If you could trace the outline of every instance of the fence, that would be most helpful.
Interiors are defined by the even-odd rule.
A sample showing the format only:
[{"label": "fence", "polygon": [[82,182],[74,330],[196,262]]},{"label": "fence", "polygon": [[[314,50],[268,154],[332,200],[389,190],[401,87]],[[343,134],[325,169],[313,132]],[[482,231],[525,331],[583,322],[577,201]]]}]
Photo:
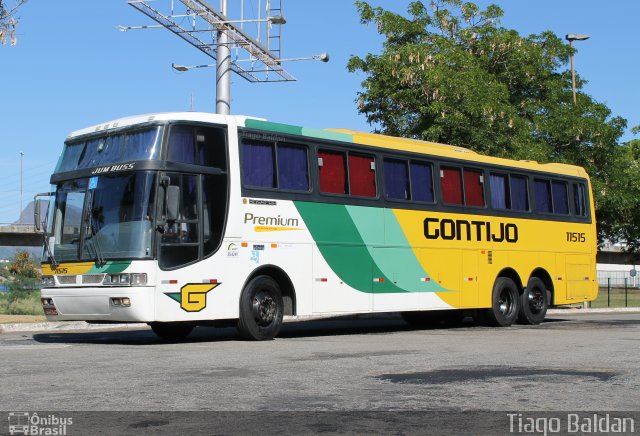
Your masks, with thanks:
[{"label": "fence", "polygon": [[640,287],[640,276],[632,277],[630,271],[611,271],[599,270],[597,273],[597,279],[600,287],[608,287],[606,286],[621,288],[625,287],[632,288],[636,288]]},{"label": "fence", "polygon": [[[594,308],[615,307],[640,307],[640,290],[636,284],[635,277],[633,281],[628,277],[621,279],[622,285],[619,285],[620,282],[610,277],[606,279],[606,285],[599,288],[599,294],[597,299],[591,302],[590,307]],[[630,286],[633,282],[634,286]]]}]

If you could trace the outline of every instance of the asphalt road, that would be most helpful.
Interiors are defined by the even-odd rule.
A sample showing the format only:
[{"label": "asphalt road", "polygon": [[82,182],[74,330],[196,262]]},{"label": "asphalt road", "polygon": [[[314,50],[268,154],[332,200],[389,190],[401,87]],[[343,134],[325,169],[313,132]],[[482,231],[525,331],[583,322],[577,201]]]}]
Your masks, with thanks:
[{"label": "asphalt road", "polygon": [[0,396],[3,410],[114,411],[192,410],[221,411],[400,411],[423,410],[454,412],[469,410],[514,411],[599,411],[640,411],[640,313],[553,315],[542,326],[514,326],[510,328],[492,328],[466,324],[455,327],[414,331],[398,318],[381,319],[317,321],[286,324],[277,340],[265,342],[242,341],[234,329],[197,328],[185,342],[169,343],[159,340],[148,328],[0,334]]}]

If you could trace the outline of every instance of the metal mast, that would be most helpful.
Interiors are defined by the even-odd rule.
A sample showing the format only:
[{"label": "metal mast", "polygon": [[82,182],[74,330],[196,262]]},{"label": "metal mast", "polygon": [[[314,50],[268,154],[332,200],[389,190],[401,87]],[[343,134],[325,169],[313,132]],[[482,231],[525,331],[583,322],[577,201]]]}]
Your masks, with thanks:
[{"label": "metal mast", "polygon": [[[282,67],[281,48],[281,26],[287,22],[282,13],[282,0],[266,0],[265,14],[261,11],[262,1],[258,0],[257,8],[245,6],[248,0],[241,0],[237,11],[238,19],[232,19],[228,0],[220,0],[220,7],[218,11],[205,0],[129,0],[128,4],[157,22],[159,26],[118,26],[118,30],[143,29],[155,27],[164,27],[216,61],[216,111],[221,114],[230,114],[230,95],[231,71],[251,82],[259,82],[292,81],[297,80]],[[201,65],[190,67],[173,64],[174,70],[183,71],[194,68],[208,67],[213,65]],[[256,17],[252,18],[247,13],[248,9],[253,10]],[[327,61],[328,56],[323,55],[322,61]],[[320,59],[317,55],[307,59]]]},{"label": "metal mast", "polygon": [[[216,112],[219,114],[229,115],[230,111],[231,96],[230,98],[231,84],[230,76],[231,52],[229,45],[229,39],[225,30],[218,29],[218,39],[216,63]],[[228,0],[221,0],[221,4],[220,8],[222,16],[228,16]]]}]

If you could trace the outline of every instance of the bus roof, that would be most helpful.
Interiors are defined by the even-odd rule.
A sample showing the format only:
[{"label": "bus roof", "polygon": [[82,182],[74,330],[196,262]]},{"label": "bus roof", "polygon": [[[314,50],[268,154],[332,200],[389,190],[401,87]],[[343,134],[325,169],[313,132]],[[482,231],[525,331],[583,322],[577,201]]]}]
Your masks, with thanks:
[{"label": "bus roof", "polygon": [[[67,140],[83,135],[141,124],[154,122],[169,121],[189,121],[219,124],[227,124],[230,118],[235,120],[237,124],[244,125],[247,116],[227,116],[218,114],[202,112],[164,112],[162,113],[153,113],[124,117],[71,132],[67,137]],[[264,119],[256,118],[252,118],[257,121]]]},{"label": "bus roof", "polygon": [[413,139],[396,137],[356,131],[342,128],[316,129],[266,121],[265,119],[239,115],[224,115],[201,112],[163,112],[125,117],[72,132],[68,135],[67,140],[78,136],[140,124],[161,121],[190,121],[220,124],[227,124],[232,118],[237,126],[242,126],[279,133],[351,143],[367,146],[439,156],[503,166],[515,167],[537,171],[558,173],[575,176],[586,177],[585,169],[577,166],[559,163],[553,163],[541,164],[534,161],[520,161],[483,155],[463,147]]}]

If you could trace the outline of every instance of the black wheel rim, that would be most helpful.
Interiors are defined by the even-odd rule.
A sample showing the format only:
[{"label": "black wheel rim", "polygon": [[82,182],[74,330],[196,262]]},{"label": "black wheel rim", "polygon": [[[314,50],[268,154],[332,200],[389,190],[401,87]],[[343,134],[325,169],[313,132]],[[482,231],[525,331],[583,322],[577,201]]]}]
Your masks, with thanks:
[{"label": "black wheel rim", "polygon": [[544,307],[544,299],[543,290],[539,288],[534,288],[528,292],[528,303],[531,313],[536,314],[540,313]]},{"label": "black wheel rim", "polygon": [[498,307],[501,314],[507,317],[509,316],[513,309],[514,303],[513,296],[509,289],[503,289],[500,294],[498,302]]},{"label": "black wheel rim", "polygon": [[269,293],[262,291],[258,291],[254,296],[252,300],[252,314],[257,324],[263,327],[270,325],[275,319],[277,311],[277,305],[273,297]]}]

